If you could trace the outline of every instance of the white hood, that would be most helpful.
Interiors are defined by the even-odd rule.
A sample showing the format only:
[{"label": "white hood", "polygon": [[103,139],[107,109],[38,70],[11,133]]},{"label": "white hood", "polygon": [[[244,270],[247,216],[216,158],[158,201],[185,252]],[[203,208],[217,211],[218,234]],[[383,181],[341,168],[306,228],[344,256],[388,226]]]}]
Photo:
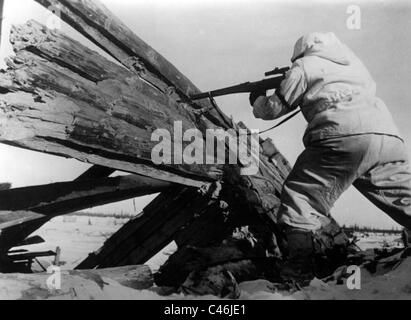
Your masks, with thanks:
[{"label": "white hood", "polygon": [[331,61],[338,64],[345,65],[350,65],[356,57],[353,52],[336,37],[334,33],[324,33],[314,32],[316,33],[311,33],[304,36],[298,40],[295,46],[293,56],[291,61],[294,63],[296,60],[301,58],[305,56],[317,56]]}]

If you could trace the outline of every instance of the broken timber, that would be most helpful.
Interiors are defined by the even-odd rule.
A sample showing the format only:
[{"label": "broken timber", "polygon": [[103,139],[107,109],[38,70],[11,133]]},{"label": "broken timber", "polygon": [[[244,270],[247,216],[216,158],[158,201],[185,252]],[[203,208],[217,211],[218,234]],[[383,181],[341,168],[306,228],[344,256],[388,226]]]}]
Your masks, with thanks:
[{"label": "broken timber", "polygon": [[[184,99],[201,91],[173,65],[140,38],[116,17],[103,5],[99,1],[83,0],[34,0],[50,10],[57,10],[62,19],[80,33],[105,51],[122,64],[128,69],[136,72],[138,76],[150,83],[153,83],[159,90],[165,94],[170,93],[170,90],[176,90]],[[189,103],[194,108],[204,108],[208,110],[206,117],[213,123],[219,127],[230,128],[233,126],[232,121],[219,110],[218,106],[214,106],[206,99],[195,104]]]},{"label": "broken timber", "polygon": [[[217,178],[209,171],[209,166],[194,165],[165,165],[160,168],[152,164],[151,153],[153,148],[159,142],[151,141],[152,132],[159,128],[174,132],[174,121],[181,121],[184,130],[196,127],[195,117],[169,96],[164,95],[131,72],[109,61],[77,42],[56,31],[51,31],[32,20],[27,25],[13,28],[11,38],[17,55],[8,61],[10,69],[0,78],[0,85],[2,93],[1,106],[1,140],[5,143],[20,147],[73,158],[107,167],[148,176],[159,179],[199,187]],[[169,141],[170,144],[182,144],[182,141]]]},{"label": "broken timber", "polygon": [[109,178],[59,183],[47,185],[22,188],[0,191],[0,252],[7,250],[17,243],[22,241],[38,228],[53,217],[101,205],[145,195],[154,194],[168,189],[173,185],[170,183],[140,176],[135,176],[131,175]]},{"label": "broken timber", "polygon": [[103,268],[128,265],[133,264],[139,264],[139,261],[147,261],[172,241],[181,228],[193,222],[197,217],[206,216],[212,212],[216,212],[222,215],[219,204],[216,200],[202,194],[198,190],[185,187],[176,187],[160,195],[147,206],[140,215],[130,221],[120,229],[117,233],[107,240],[103,247],[97,252],[93,253],[76,268],[81,269],[88,269],[96,267]]},{"label": "broken timber", "polygon": [[125,299],[141,299],[145,296],[133,296],[133,294],[138,295],[140,290],[152,288],[153,282],[153,277],[149,267],[143,265],[141,266],[132,266],[117,268],[94,270],[70,271],[62,271],[60,284],[62,289],[56,290],[50,290],[47,285],[51,275],[47,273],[35,274],[10,274],[0,275],[0,300],[38,300],[40,299],[87,300],[99,299],[102,300]]},{"label": "broken timber", "polygon": [[[88,181],[96,184],[117,170],[149,177],[158,182],[179,184],[162,192],[139,216],[128,223],[106,242],[102,248],[88,257],[78,268],[92,268],[144,263],[174,239],[180,248],[175,257],[162,272],[163,279],[185,259],[196,261],[198,252],[212,252],[206,247],[217,248],[238,228],[251,225],[254,230],[262,230],[256,238],[265,249],[264,253],[274,254],[277,213],[282,185],[291,167],[270,140],[260,141],[259,172],[252,176],[241,176],[240,171],[244,164],[225,165],[223,178],[208,165],[192,164],[157,165],[152,162],[151,151],[155,144],[151,140],[151,134],[160,127],[173,133],[175,121],[181,121],[183,130],[197,128],[204,136],[207,129],[231,129],[237,131],[245,125],[235,123],[221,112],[215,103],[206,99],[193,104],[187,97],[200,92],[191,82],[163,57],[139,38],[97,1],[85,0],[35,0],[50,10],[57,10],[63,20],[119,62],[113,63],[58,31],[49,30],[35,21],[13,28],[11,39],[16,55],[8,61],[9,69],[0,74],[0,142],[23,148],[76,159],[95,165],[71,184],[72,188]],[[103,203],[84,198],[50,204],[53,210],[40,212],[28,202],[23,206],[15,206],[16,198],[8,204],[11,214],[35,215],[32,220],[11,226],[0,240],[1,246],[7,248],[22,241],[52,216],[80,210],[76,200],[89,207]],[[113,203],[125,195],[114,190],[107,201]],[[228,257],[218,263],[229,265],[235,262]],[[171,138],[170,142],[184,149],[184,144]],[[89,184],[88,193],[99,189],[93,184]],[[184,275],[202,271],[184,269]],[[190,264],[195,268],[208,268],[201,264]],[[204,250],[186,250],[193,246]],[[34,194],[37,189],[31,188],[27,191]],[[110,180],[110,184],[115,190],[115,183]]]}]

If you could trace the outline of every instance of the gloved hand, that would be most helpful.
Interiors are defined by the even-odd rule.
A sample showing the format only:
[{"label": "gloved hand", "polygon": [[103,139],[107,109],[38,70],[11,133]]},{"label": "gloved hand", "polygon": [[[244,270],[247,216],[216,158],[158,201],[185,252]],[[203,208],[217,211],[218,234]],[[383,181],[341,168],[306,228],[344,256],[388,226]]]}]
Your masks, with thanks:
[{"label": "gloved hand", "polygon": [[264,90],[258,90],[251,92],[249,99],[250,101],[250,105],[253,106],[255,102],[258,98],[262,96],[266,96],[267,92]]}]

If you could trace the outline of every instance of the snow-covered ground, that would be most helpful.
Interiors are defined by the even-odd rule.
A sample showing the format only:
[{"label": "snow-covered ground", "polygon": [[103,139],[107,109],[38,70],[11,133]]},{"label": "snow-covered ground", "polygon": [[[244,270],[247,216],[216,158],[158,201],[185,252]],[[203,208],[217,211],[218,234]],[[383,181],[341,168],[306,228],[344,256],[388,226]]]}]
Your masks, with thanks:
[{"label": "snow-covered ground", "polygon": [[354,235],[358,240],[357,245],[363,250],[371,249],[376,248],[386,248],[403,247],[403,243],[400,235],[398,234],[364,233],[355,233]]},{"label": "snow-covered ground", "polygon": [[[313,280],[310,286],[294,292],[280,291],[270,282],[263,280],[241,283],[240,287],[241,293],[240,299],[246,300],[250,299],[289,300],[330,299],[411,299],[411,257],[386,274],[374,275],[365,270],[361,270],[361,290],[349,290],[346,283],[337,285],[335,281],[326,283],[318,279]],[[128,220],[108,217],[67,216],[55,218],[36,233],[45,239],[46,243],[30,247],[31,251],[55,250],[58,245],[61,249],[61,260],[65,262],[63,269],[71,269],[84,259],[89,253],[98,249],[110,235],[119,229]],[[212,296],[200,297],[178,295],[174,295],[167,297],[163,297],[157,294],[155,289],[138,291],[118,285],[100,289],[94,298],[109,299],[177,299],[187,300],[198,299],[218,299]],[[359,246],[363,249],[390,247],[401,246],[400,235],[366,234],[356,234]],[[155,272],[175,248],[172,244],[160,254],[151,260],[148,264]],[[52,262],[52,258],[41,260],[44,265]]]},{"label": "snow-covered ground", "polygon": [[[41,236],[46,241],[44,243],[27,247],[21,247],[17,249],[27,249],[31,251],[46,251],[50,250],[55,251],[58,246],[61,250],[61,262],[63,262],[62,269],[70,270],[83,261],[90,253],[99,249],[109,237],[123,226],[129,219],[127,218],[102,217],[98,216],[64,216],[55,218],[33,234]],[[153,271],[156,271],[159,267],[168,258],[168,254],[174,250],[175,246],[171,243],[163,252],[156,256],[147,263]],[[52,263],[53,258],[41,258],[40,261],[46,267]],[[33,267],[40,271],[40,267],[34,263]]]}]

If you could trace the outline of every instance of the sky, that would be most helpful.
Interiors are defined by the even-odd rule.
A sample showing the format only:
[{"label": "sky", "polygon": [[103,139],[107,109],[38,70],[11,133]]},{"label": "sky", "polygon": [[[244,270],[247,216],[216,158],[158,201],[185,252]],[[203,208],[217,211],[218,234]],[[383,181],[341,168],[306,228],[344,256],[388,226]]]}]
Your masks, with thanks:
[{"label": "sky", "polygon": [[[139,36],[170,61],[202,90],[207,91],[244,82],[261,80],[266,72],[277,66],[289,66],[294,44],[299,37],[309,32],[318,31],[333,32],[361,58],[377,82],[379,97],[385,101],[391,111],[404,138],[408,143],[408,149],[411,156],[411,113],[409,84],[411,80],[411,33],[411,4],[406,1],[320,1],[298,0],[290,1],[256,0],[102,0],[104,4]],[[90,166],[74,160],[68,160],[0,145],[0,164],[2,169],[0,181],[10,181],[16,187],[72,180]],[[24,22],[30,19],[35,19],[45,24],[60,26],[64,32],[96,50],[102,52],[80,36],[64,23],[60,24],[43,8],[32,0],[5,0],[3,33],[0,51],[0,68],[5,57],[12,54],[7,38],[10,25]],[[342,224],[355,224],[378,227],[393,227],[398,226],[392,220],[366,200],[352,187],[337,202],[331,214]],[[306,125],[301,115],[276,130],[265,134],[264,138],[271,138],[280,150],[292,164],[303,150],[302,138]],[[216,98],[222,110],[236,121],[243,121],[250,128],[263,130],[272,126],[273,122],[260,121],[253,117],[247,94]],[[135,200],[136,206],[130,201],[93,209],[104,212],[139,212],[153,196]],[[359,30],[347,28],[348,5],[357,5],[360,10],[361,25]]]}]

